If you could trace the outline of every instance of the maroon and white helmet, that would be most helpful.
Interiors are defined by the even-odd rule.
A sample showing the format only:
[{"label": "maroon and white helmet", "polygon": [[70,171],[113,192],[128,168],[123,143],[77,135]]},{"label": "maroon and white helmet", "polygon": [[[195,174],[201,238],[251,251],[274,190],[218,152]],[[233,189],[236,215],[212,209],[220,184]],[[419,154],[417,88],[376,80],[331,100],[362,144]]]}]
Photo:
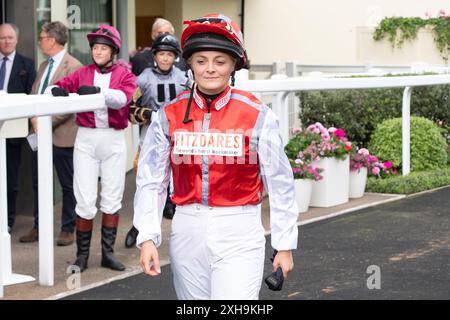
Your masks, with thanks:
[{"label": "maroon and white helmet", "polygon": [[107,25],[100,25],[100,26],[87,34],[87,38],[89,42],[91,49],[94,44],[104,44],[109,46],[113,48],[115,53],[118,54],[120,51],[122,45],[121,38],[120,34],[115,27]]},{"label": "maroon and white helmet", "polygon": [[213,13],[200,18],[183,22],[188,25],[183,32],[181,39],[181,44],[183,52],[183,57],[186,61],[194,52],[209,50],[226,52],[237,59],[236,70],[243,68],[249,68],[247,55],[244,46],[243,35],[236,23],[228,17],[221,14]]}]

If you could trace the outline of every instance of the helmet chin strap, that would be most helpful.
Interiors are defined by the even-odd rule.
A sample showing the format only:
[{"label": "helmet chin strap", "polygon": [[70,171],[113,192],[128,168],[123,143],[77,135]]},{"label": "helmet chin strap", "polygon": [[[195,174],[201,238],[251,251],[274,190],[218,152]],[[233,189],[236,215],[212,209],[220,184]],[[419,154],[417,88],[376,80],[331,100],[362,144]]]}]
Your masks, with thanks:
[{"label": "helmet chin strap", "polygon": [[165,71],[164,71],[159,67],[158,63],[154,60],[153,67],[154,69],[158,69],[161,74],[165,75],[169,74],[172,70],[173,68],[173,64],[172,66],[169,70]]},{"label": "helmet chin strap", "polygon": [[233,71],[231,75],[231,84],[230,84],[233,88],[235,85],[235,75],[236,71]]},{"label": "helmet chin strap", "polygon": [[100,69],[102,74],[106,73],[108,68],[112,66],[113,62],[113,60],[111,59],[105,64],[101,65],[99,64],[94,61],[94,64]]},{"label": "helmet chin strap", "polygon": [[100,69],[102,74],[106,73],[108,68],[110,68],[113,64],[114,58],[114,54],[112,54],[109,60],[105,64],[101,65],[96,62],[92,57],[92,59],[95,65]]}]

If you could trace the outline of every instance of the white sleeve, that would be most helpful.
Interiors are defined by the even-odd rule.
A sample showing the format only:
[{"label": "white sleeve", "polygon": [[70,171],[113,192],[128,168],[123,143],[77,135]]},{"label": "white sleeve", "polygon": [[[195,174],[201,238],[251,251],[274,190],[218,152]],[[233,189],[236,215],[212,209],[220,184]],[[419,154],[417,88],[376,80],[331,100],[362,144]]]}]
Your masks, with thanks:
[{"label": "white sleeve", "polygon": [[272,110],[268,109],[265,116],[258,143],[258,156],[260,161],[262,177],[269,196],[270,212],[271,243],[273,248],[277,250],[289,250],[297,248],[298,232],[297,219],[298,221],[298,210],[295,198],[295,190],[292,170],[287,157],[284,151],[284,145],[279,130],[278,119]]},{"label": "white sleeve", "polygon": [[142,243],[148,240],[153,240],[157,248],[161,243],[161,223],[163,211],[166,202],[167,192],[170,176],[169,164],[170,154],[170,143],[168,135],[168,128],[167,121],[164,110],[157,111],[157,117],[151,124],[148,130],[139,156],[138,167],[136,182],[136,191],[134,201],[134,214],[133,225],[140,231],[137,240],[137,247],[140,248]]},{"label": "white sleeve", "polygon": [[101,88],[101,93],[103,93],[105,97],[105,103],[109,108],[118,110],[125,106],[126,106],[127,100],[126,94],[123,91],[115,89],[105,88]]}]

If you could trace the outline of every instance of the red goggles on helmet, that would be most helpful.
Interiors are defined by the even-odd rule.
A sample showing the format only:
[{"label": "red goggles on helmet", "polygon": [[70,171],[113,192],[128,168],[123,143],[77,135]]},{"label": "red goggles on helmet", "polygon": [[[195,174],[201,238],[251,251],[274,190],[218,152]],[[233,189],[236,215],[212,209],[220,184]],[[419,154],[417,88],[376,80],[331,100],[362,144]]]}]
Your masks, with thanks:
[{"label": "red goggles on helmet", "polygon": [[[248,63],[243,41],[242,33],[236,24],[229,18],[220,14],[211,14],[200,18],[183,22],[189,26],[182,32],[181,43],[183,50],[183,56],[186,60],[193,52],[205,49],[219,50],[231,53],[239,59],[238,68],[248,68]],[[222,41],[219,37],[223,39],[227,41]],[[228,41],[232,44],[227,44]]]}]

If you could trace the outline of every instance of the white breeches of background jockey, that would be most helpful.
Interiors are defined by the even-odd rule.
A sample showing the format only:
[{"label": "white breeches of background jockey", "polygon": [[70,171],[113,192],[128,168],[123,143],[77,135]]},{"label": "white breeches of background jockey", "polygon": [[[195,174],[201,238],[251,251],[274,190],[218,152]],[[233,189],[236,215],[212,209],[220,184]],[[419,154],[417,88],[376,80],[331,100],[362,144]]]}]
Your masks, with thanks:
[{"label": "white breeches of background jockey", "polygon": [[264,229],[261,222],[261,206],[210,207],[196,204],[177,206],[172,223],[172,230],[170,244],[171,265],[174,276],[174,284],[177,295],[180,300],[197,299],[205,300],[210,299],[216,300],[229,299],[243,300],[258,299],[263,276],[265,243]]},{"label": "white breeches of background jockey", "polygon": [[77,135],[74,150],[74,192],[77,203],[76,208],[77,215],[88,220],[94,219],[97,212],[96,204],[98,191],[98,177],[101,177],[100,210],[107,214],[113,214],[121,209],[125,183],[127,152],[124,130],[89,128],[79,127]]}]

